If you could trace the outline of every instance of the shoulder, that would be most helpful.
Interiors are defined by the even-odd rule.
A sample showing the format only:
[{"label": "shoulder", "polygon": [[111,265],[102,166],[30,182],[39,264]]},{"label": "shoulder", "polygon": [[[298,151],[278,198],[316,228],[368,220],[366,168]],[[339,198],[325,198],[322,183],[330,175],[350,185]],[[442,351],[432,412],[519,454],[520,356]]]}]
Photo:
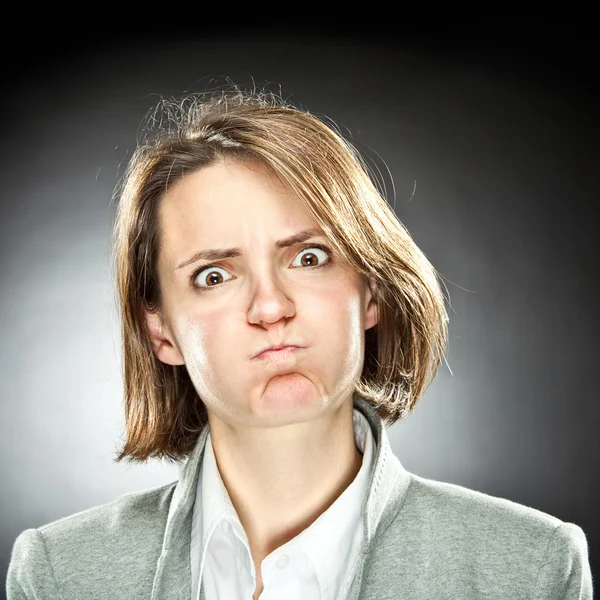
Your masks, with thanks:
[{"label": "shoulder", "polygon": [[94,576],[99,587],[108,573],[113,573],[117,570],[126,572],[130,567],[138,571],[146,565],[154,565],[159,556],[171,499],[177,482],[155,488],[126,494],[108,503],[90,508],[54,521],[37,528],[24,530],[14,542],[7,580],[8,597],[25,598],[21,591],[26,589],[46,592],[45,598],[61,597],[65,590],[62,582],[72,582],[80,595],[84,590],[77,588],[79,574],[90,588],[84,591],[93,595]]},{"label": "shoulder", "polygon": [[403,540],[408,536],[419,540],[419,546],[425,550],[430,547],[440,552],[447,548],[457,555],[463,553],[468,556],[520,552],[525,548],[537,550],[547,542],[555,530],[563,521],[540,510],[503,498],[491,495],[451,483],[432,480],[410,473],[410,484],[402,506],[384,534],[388,539],[400,536]]},{"label": "shoulder", "polygon": [[420,581],[428,581],[428,590],[452,592],[463,598],[476,597],[546,598],[555,597],[572,598],[565,586],[574,585],[583,598],[589,598],[582,590],[592,589],[586,537],[581,528],[573,523],[567,523],[549,514],[529,506],[450,483],[432,480],[410,473],[410,484],[402,504],[392,522],[374,541],[371,560],[373,565],[371,578],[392,568],[401,570],[415,580],[410,584],[418,586]]},{"label": "shoulder", "polygon": [[117,548],[123,547],[131,550],[131,542],[159,535],[161,539],[168,513],[170,502],[176,482],[156,488],[125,494],[108,503],[90,508],[46,524],[37,529],[49,552],[60,550],[62,555],[70,549],[93,551],[94,547],[103,547],[108,543]]},{"label": "shoulder", "polygon": [[411,482],[402,512],[403,516],[398,524],[404,519],[409,519],[414,527],[425,533],[429,532],[446,540],[461,541],[478,550],[494,549],[506,552],[521,550],[526,546],[533,549],[538,556],[545,551],[550,543],[561,544],[574,548],[584,549],[585,536],[580,527],[535,508],[504,498],[491,495],[455,484],[437,481],[411,474]]},{"label": "shoulder", "polygon": [[508,499],[491,495],[452,483],[437,481],[410,473],[411,482],[403,509],[416,517],[451,529],[455,524],[460,532],[467,528],[467,533],[472,528],[483,526],[490,532],[500,529],[504,531],[515,529],[522,533],[524,529],[532,534],[551,531],[563,521],[542,511]]}]

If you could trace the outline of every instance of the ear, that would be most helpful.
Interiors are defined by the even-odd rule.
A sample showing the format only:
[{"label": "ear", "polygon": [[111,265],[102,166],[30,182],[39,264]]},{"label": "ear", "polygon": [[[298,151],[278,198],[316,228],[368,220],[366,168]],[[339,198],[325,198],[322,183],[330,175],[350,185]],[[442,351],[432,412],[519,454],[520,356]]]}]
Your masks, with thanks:
[{"label": "ear", "polygon": [[365,303],[366,310],[365,317],[364,329],[367,330],[376,325],[378,321],[378,303],[377,299],[378,295],[378,288],[377,283],[371,276],[368,281],[368,285],[366,290]]},{"label": "ear", "polygon": [[171,365],[180,365],[185,364],[183,357],[176,345],[173,338],[163,322],[159,311],[154,312],[150,312],[146,309],[144,309],[146,323],[149,336],[152,346],[153,352],[161,362]]}]

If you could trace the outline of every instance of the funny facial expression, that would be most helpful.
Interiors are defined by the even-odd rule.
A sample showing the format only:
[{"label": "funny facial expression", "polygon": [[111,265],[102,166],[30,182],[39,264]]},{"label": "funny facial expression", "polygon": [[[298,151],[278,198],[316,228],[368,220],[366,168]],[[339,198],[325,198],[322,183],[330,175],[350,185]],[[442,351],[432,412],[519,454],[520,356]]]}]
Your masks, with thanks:
[{"label": "funny facial expression", "polygon": [[[378,322],[374,289],[360,276],[343,265],[332,252],[329,243],[314,220],[275,177],[261,165],[224,160],[187,175],[171,187],[161,201],[159,220],[161,235],[158,267],[163,300],[160,312],[145,315],[155,355],[166,364],[185,364],[198,394],[207,407],[209,418],[219,419],[235,427],[271,427],[314,419],[336,408],[351,395],[364,362],[364,332]],[[268,346],[292,345],[294,347],[256,356]]]}]

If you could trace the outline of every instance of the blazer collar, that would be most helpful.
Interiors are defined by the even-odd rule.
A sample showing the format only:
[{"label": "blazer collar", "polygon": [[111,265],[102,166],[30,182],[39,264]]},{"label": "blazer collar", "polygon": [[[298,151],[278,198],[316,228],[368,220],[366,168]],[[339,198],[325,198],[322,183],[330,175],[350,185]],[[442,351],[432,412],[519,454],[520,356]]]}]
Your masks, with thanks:
[{"label": "blazer collar", "polygon": [[[193,509],[199,473],[209,428],[208,424],[200,434],[197,442],[184,467],[180,478],[175,487],[169,508],[164,534],[161,554],[158,560],[152,590],[152,600],[161,600],[167,597],[173,600],[191,600],[191,570],[190,555]],[[367,555],[374,542],[393,520],[401,507],[409,486],[410,476],[391,449],[383,421],[376,410],[360,396],[353,394],[353,405],[368,419],[375,441],[375,458],[370,472],[369,491],[362,508],[362,515],[365,534],[363,556]]]}]

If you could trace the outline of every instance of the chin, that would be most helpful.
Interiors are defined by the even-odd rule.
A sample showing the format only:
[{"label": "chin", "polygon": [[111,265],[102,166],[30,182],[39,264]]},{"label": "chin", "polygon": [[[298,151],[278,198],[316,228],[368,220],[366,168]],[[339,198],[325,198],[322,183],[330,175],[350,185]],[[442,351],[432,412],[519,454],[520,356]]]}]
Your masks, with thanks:
[{"label": "chin", "polygon": [[277,375],[269,380],[260,397],[257,408],[262,415],[279,422],[283,419],[292,422],[298,418],[305,420],[319,415],[323,408],[322,395],[313,383],[305,376],[296,372],[290,372]]}]

